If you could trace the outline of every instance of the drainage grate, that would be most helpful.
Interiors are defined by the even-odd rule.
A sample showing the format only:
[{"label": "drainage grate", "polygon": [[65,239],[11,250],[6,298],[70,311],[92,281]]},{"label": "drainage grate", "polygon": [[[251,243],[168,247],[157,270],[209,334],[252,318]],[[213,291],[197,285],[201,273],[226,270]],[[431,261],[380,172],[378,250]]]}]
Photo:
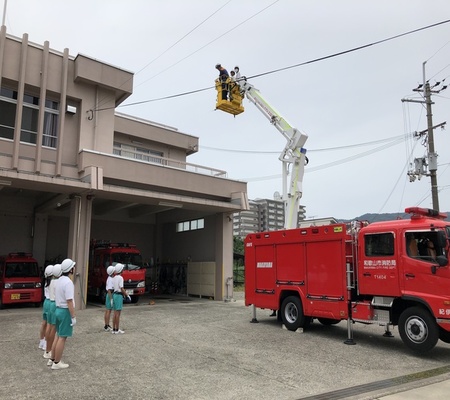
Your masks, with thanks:
[{"label": "drainage grate", "polygon": [[342,399],[377,390],[384,389],[420,380],[437,376],[450,372],[450,365],[441,367],[421,372],[375,382],[351,387],[334,391],[311,396],[303,397],[297,400],[335,400]]}]

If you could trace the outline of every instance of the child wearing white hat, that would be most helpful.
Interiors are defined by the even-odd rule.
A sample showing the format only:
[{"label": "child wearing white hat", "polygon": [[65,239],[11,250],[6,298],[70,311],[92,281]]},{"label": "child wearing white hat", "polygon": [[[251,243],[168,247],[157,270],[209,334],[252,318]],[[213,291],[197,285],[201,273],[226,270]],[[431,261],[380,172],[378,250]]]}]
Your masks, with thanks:
[{"label": "child wearing white hat", "polygon": [[114,289],[113,282],[113,276],[115,272],[115,267],[111,264],[107,269],[107,275],[108,275],[105,286],[106,293],[105,300],[105,306],[106,308],[104,318],[104,331],[109,332],[112,328],[110,325],[110,320],[111,312],[113,309],[113,293]]},{"label": "child wearing white hat", "polygon": [[121,311],[123,307],[123,297],[127,297],[130,301],[131,298],[126,292],[124,288],[124,282],[123,278],[121,274],[125,266],[121,263],[115,264],[115,275],[113,279],[113,286],[114,290],[113,297],[113,306],[114,310],[113,321],[113,327],[112,334],[122,334],[125,332],[119,328]]}]

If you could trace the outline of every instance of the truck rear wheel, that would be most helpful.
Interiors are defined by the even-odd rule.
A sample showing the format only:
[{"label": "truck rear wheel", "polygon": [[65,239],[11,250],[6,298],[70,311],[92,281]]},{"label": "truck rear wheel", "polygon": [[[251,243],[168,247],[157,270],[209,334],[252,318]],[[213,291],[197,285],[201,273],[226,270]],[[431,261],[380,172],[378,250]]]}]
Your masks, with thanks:
[{"label": "truck rear wheel", "polygon": [[432,315],[426,310],[420,307],[410,307],[403,311],[400,316],[398,326],[400,335],[405,345],[415,351],[422,353],[429,351],[434,348],[439,338],[439,331],[438,326]]},{"label": "truck rear wheel", "polygon": [[283,302],[281,308],[281,314],[282,320],[284,324],[288,330],[294,331],[301,327],[305,326],[305,316],[304,316],[301,302],[299,298],[295,296],[288,296]]}]

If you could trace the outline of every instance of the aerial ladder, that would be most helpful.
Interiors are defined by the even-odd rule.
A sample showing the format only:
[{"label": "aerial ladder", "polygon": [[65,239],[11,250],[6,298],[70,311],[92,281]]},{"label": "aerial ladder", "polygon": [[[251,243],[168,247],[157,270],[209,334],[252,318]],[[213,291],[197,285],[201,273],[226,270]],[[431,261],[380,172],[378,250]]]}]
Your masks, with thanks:
[{"label": "aerial ladder", "polygon": [[282,162],[282,199],[284,203],[285,218],[284,225],[284,229],[292,229],[297,227],[300,198],[302,197],[302,185],[305,165],[307,164],[306,150],[303,146],[308,138],[308,136],[292,126],[264,99],[259,90],[249,83],[245,77],[240,77],[237,69],[237,75],[236,79],[229,78],[225,81],[216,78],[217,101],[216,108],[236,116],[244,111],[242,103],[244,96],[257,107],[284,137],[286,140],[286,144],[278,159]]}]

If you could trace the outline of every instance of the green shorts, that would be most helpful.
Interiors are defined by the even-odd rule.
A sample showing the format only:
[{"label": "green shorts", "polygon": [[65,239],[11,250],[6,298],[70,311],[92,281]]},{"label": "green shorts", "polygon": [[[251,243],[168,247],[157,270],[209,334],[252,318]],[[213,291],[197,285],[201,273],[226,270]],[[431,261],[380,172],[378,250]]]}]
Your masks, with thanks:
[{"label": "green shorts", "polygon": [[116,311],[121,311],[123,307],[123,295],[120,293],[114,293],[113,296],[114,305],[113,309]]},{"label": "green shorts", "polygon": [[[107,310],[113,310],[113,306],[111,306],[111,300],[108,294],[106,295],[105,306]],[[114,295],[112,295],[112,296],[114,300]]]},{"label": "green shorts", "polygon": [[73,333],[73,328],[71,325],[71,317],[70,312],[68,308],[62,308],[56,307],[56,332],[59,337],[71,337]]},{"label": "green shorts", "polygon": [[47,322],[52,325],[56,325],[56,305],[55,301],[50,300],[49,311],[48,309],[47,318]]},{"label": "green shorts", "polygon": [[48,322],[48,315],[50,303],[50,300],[47,298],[45,298],[43,305],[43,320],[44,320]]}]

